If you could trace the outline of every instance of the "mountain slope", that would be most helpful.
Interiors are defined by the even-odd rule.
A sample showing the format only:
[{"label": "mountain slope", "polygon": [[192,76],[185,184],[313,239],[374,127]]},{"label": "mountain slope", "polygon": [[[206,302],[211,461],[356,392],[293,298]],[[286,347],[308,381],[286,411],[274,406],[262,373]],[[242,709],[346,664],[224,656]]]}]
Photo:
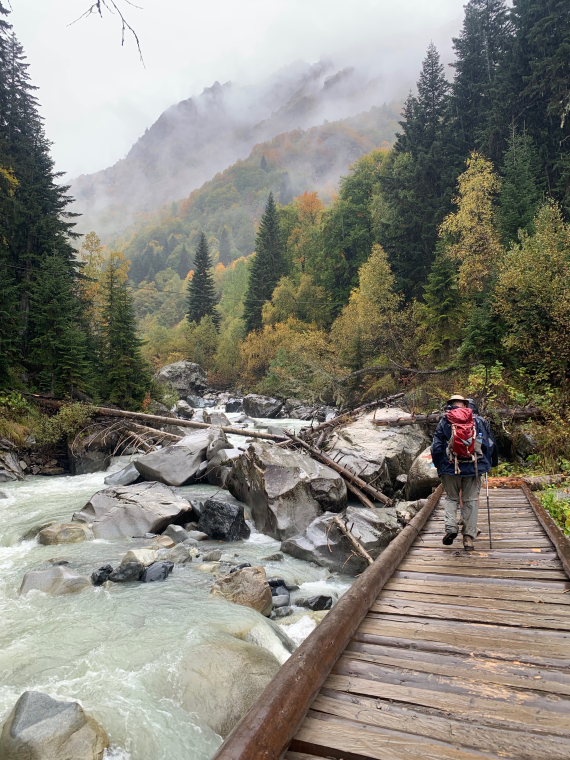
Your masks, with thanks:
[{"label": "mountain slope", "polygon": [[166,110],[132,147],[127,156],[113,166],[94,174],[81,176],[71,182],[71,194],[76,199],[73,210],[83,214],[78,226],[81,231],[96,230],[100,235],[107,236],[123,231],[140,213],[152,212],[166,203],[186,196],[220,171],[247,156],[256,144],[270,140],[278,134],[321,124],[326,120],[339,120],[383,102],[381,81],[369,79],[353,69],[336,70],[331,63],[320,62],[313,65],[295,63],[257,86],[242,87],[229,83],[206,88],[201,95],[182,101]]},{"label": "mountain slope", "polygon": [[395,104],[373,109],[357,116],[306,130],[297,130],[279,135],[271,141],[255,146],[248,158],[237,162],[195,191],[186,199],[163,209],[161,213],[134,227],[131,235],[124,240],[126,254],[132,261],[130,273],[134,282],[151,279],[165,268],[180,269],[181,258],[193,254],[199,232],[203,230],[208,237],[215,260],[226,264],[237,257],[251,253],[254,249],[256,224],[260,217],[271,190],[279,203],[286,204],[303,192],[318,191],[324,200],[329,200],[335,192],[340,178],[358,158],[376,148],[386,146],[392,141],[397,125],[399,106]]}]

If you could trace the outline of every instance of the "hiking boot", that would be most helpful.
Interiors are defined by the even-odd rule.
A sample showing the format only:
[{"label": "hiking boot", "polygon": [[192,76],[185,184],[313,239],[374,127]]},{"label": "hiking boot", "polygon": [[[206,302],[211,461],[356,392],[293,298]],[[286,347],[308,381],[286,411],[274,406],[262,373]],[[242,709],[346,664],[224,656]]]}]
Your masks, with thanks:
[{"label": "hiking boot", "polygon": [[469,552],[474,550],[474,544],[473,539],[472,537],[468,535],[464,535],[463,538],[463,543],[465,551],[469,551]]},{"label": "hiking boot", "polygon": [[442,540],[443,545],[452,545],[454,541],[458,534],[457,531],[447,531]]}]

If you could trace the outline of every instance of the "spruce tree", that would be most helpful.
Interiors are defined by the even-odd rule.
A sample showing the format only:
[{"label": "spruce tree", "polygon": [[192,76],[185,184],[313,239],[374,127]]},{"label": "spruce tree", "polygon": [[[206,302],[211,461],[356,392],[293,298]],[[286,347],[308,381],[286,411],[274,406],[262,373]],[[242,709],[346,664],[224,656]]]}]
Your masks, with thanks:
[{"label": "spruce tree", "polygon": [[219,315],[216,309],[217,300],[208,245],[205,234],[201,232],[194,261],[194,274],[188,285],[188,305],[187,318],[189,322],[199,323],[205,317],[209,315],[217,325],[219,321]]},{"label": "spruce tree", "polygon": [[502,182],[499,198],[499,224],[503,242],[506,246],[517,241],[519,229],[530,233],[533,229],[533,222],[540,199],[540,192],[537,181],[538,161],[532,139],[526,134],[521,134],[513,130],[504,159],[502,170]]},{"label": "spruce tree", "polygon": [[132,298],[127,286],[127,281],[124,272],[124,258],[113,251],[107,263],[102,285],[104,305],[103,310],[103,322],[101,328],[101,366],[99,392],[103,400],[116,404],[122,408],[138,408],[150,386],[150,377],[140,354],[141,342],[137,336]]},{"label": "spruce tree", "polygon": [[262,328],[262,309],[264,302],[269,300],[281,276],[286,274],[286,263],[277,210],[273,195],[270,193],[260,224],[256,239],[255,255],[252,262],[249,274],[248,285],[244,303],[244,317],[246,328],[248,332]]}]

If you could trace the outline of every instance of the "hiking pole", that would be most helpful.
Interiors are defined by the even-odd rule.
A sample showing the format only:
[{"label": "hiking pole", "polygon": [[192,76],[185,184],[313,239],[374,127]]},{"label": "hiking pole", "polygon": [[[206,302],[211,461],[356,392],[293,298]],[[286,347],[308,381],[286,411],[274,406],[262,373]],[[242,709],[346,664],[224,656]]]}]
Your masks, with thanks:
[{"label": "hiking pole", "polygon": [[492,535],[491,528],[490,509],[489,488],[488,477],[488,473],[485,473],[486,495],[487,514],[488,520],[488,528],[490,549],[492,549]]}]

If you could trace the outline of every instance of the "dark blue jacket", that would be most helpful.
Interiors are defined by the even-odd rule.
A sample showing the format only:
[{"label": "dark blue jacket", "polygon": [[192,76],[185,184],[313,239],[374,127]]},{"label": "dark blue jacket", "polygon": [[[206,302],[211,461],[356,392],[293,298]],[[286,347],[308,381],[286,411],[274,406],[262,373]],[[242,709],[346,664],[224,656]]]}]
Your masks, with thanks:
[{"label": "dark blue jacket", "polygon": [[[445,414],[438,424],[431,447],[432,459],[439,475],[455,475],[455,461],[450,461],[447,451],[452,432],[451,426]],[[484,419],[474,414],[477,428],[477,437],[480,442],[483,456],[477,460],[477,474],[486,473],[498,463],[497,449],[490,428]],[[462,477],[472,477],[476,474],[474,461],[460,461],[459,464]]]}]

